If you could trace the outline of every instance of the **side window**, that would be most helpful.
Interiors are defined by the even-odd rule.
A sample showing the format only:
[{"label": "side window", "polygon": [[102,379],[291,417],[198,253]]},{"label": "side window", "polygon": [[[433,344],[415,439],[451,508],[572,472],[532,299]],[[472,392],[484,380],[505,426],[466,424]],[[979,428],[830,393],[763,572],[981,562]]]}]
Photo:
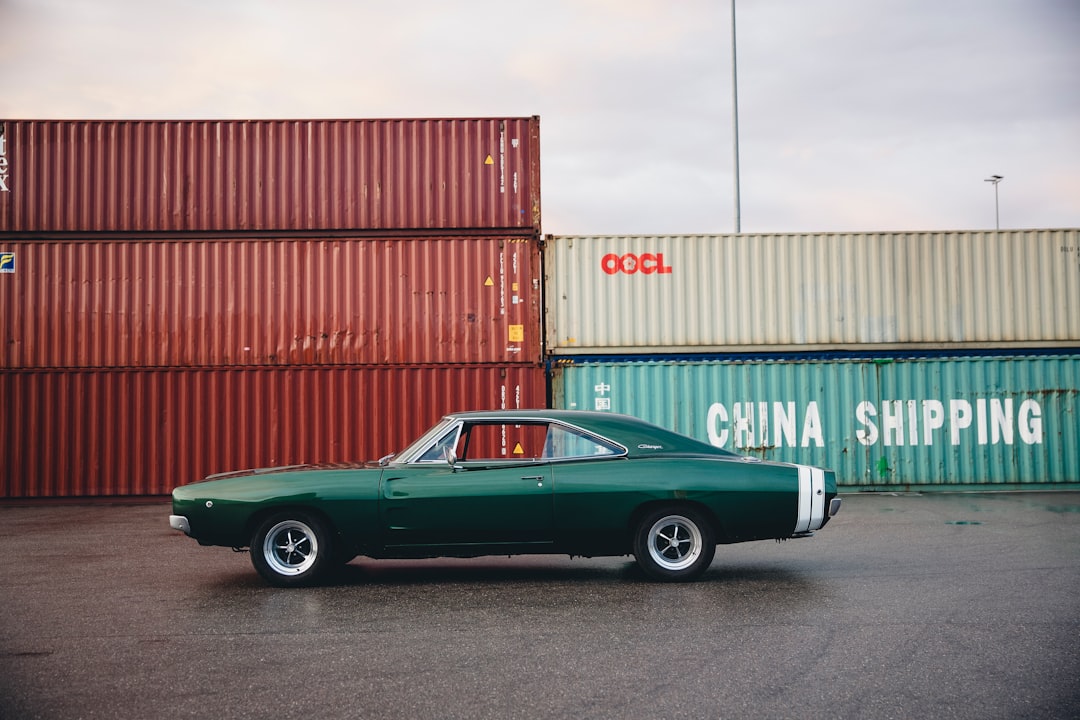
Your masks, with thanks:
[{"label": "side window", "polygon": [[621,448],[572,428],[546,422],[522,423],[478,422],[466,423],[459,431],[456,426],[446,433],[416,461],[421,462],[445,462],[447,450],[452,448],[459,462],[494,462],[575,459],[620,455]]},{"label": "side window", "polygon": [[619,450],[590,437],[582,434],[572,429],[552,424],[548,429],[543,457],[554,459],[578,458],[617,455]]},{"label": "side window", "polygon": [[548,425],[544,423],[511,424],[507,423],[480,423],[467,426],[458,443],[457,450],[458,458],[463,461],[493,461],[534,460],[543,457]]},{"label": "side window", "polygon": [[454,447],[458,440],[458,428],[454,427],[434,444],[433,446],[417,459],[417,462],[438,462],[446,460],[446,449]]}]

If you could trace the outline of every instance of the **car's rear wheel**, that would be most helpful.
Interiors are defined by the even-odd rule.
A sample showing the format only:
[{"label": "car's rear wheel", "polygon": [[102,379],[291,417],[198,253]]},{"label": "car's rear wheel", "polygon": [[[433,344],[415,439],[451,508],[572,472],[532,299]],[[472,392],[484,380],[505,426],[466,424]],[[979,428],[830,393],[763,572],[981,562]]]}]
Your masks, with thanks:
[{"label": "car's rear wheel", "polygon": [[636,528],[633,548],[636,559],[643,571],[652,579],[671,582],[689,581],[698,578],[712,562],[715,552],[715,535],[710,523],[701,513],[690,507],[669,506],[658,508],[647,513],[639,522]]},{"label": "car's rear wheel", "polygon": [[334,562],[334,557],[330,534],[319,519],[307,513],[296,511],[275,514],[260,524],[253,535],[250,550],[253,566],[266,581],[275,586],[288,587],[309,585],[317,582]]}]

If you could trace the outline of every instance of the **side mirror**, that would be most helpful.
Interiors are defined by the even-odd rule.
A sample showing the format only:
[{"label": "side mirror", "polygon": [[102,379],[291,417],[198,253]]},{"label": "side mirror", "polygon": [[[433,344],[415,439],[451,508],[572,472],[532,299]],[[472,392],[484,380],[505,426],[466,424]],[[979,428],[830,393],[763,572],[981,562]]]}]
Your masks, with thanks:
[{"label": "side mirror", "polygon": [[457,458],[455,450],[451,447],[446,447],[443,454],[446,461],[449,466],[456,469]]}]

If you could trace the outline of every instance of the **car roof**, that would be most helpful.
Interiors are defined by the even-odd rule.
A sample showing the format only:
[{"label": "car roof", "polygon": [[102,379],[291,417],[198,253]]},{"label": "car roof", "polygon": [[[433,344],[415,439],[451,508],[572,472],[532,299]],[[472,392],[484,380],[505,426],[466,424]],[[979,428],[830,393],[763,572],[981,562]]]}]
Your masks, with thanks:
[{"label": "car roof", "polygon": [[447,417],[466,421],[489,420],[503,421],[516,420],[532,421],[551,420],[575,426],[625,446],[630,456],[640,456],[664,454],[700,454],[732,457],[733,453],[628,415],[609,412],[574,410],[523,409],[518,410],[470,411],[450,413]]}]

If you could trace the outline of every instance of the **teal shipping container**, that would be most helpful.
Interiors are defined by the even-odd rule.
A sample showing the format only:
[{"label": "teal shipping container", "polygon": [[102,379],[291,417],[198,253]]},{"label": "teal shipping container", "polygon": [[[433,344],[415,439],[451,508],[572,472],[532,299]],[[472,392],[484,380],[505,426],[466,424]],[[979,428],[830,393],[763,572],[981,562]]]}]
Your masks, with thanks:
[{"label": "teal shipping container", "polygon": [[825,354],[800,357],[660,356],[644,360],[597,357],[564,359],[552,365],[553,407],[628,413],[730,450],[767,459],[824,466],[837,471],[838,482],[852,490],[942,490],[1075,489],[1080,485],[1080,354],[987,355],[960,357],[850,356]]}]

